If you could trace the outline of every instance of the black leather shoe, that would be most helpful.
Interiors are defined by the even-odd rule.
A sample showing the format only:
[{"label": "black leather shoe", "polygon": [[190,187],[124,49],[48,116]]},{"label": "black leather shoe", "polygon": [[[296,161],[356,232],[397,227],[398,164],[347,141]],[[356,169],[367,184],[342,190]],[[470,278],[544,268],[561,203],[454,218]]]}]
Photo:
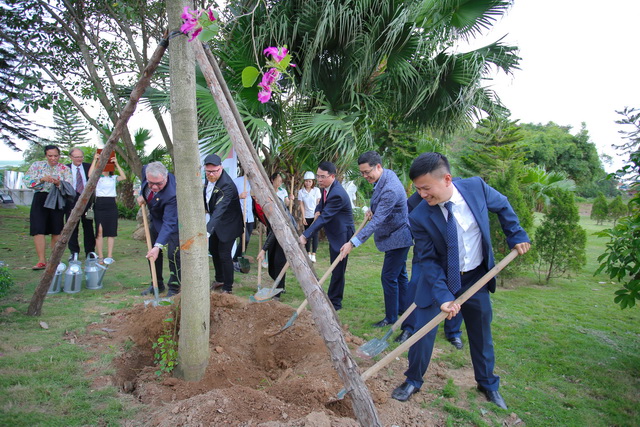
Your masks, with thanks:
[{"label": "black leather shoe", "polygon": [[372,326],[376,328],[381,328],[387,326],[391,324],[390,322],[386,320],[386,318],[378,322],[373,324]]},{"label": "black leather shoe", "polygon": [[410,338],[412,334],[408,331],[404,330],[406,331],[402,331],[401,334],[396,337],[394,341],[397,343],[401,343],[405,342],[408,338]]},{"label": "black leather shoe", "polygon": [[180,289],[172,289],[170,288],[167,293],[166,297],[169,298],[179,294],[180,293]]},{"label": "black leather shoe", "polygon": [[[149,295],[153,295],[154,293],[154,289],[152,284],[150,287],[140,293],[143,296]],[[165,286],[163,285],[159,285],[158,288],[158,293],[160,294],[164,292],[165,290]]]},{"label": "black leather shoe", "polygon": [[397,400],[402,402],[406,401],[410,398],[412,394],[416,393],[421,390],[406,382],[405,382],[395,389],[392,393],[391,397]]},{"label": "black leather shoe", "polygon": [[224,286],[224,283],[215,281],[214,281],[211,283],[210,290],[212,290],[212,291],[220,288]]},{"label": "black leather shoe", "polygon": [[478,390],[484,393],[488,401],[493,403],[501,408],[506,410],[508,409],[504,400],[499,391],[486,390],[483,386],[478,385]]},{"label": "black leather shoe", "polygon": [[463,343],[461,339],[462,338],[456,337],[448,340],[456,349],[461,350],[463,347]]}]

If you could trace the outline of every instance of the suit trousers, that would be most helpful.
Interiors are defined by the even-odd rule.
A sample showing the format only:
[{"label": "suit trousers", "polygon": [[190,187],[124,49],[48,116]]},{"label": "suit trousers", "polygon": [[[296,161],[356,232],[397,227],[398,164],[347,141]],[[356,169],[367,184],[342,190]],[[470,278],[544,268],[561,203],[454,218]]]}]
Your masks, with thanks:
[{"label": "suit trousers", "polygon": [[[253,231],[255,227],[255,222],[245,222],[245,231],[244,235],[245,239],[245,250],[248,248],[251,236]],[[238,240],[238,244],[235,253],[233,257],[233,262],[237,261],[238,257],[242,255],[242,234]]]},{"label": "suit trousers", "polygon": [[[68,241],[68,247],[71,253],[80,253],[80,247],[78,239],[79,237],[79,228],[81,222],[83,229],[83,238],[85,253],[87,255],[92,252],[95,252],[95,233],[93,227],[93,220],[87,219],[84,214],[80,218],[80,220],[74,229]],[[78,200],[79,196],[78,194],[74,199],[72,203],[68,203],[65,207],[65,221],[68,221],[70,215]],[[88,207],[85,208],[85,214]]]},{"label": "suit trousers", "polygon": [[[461,306],[461,313],[466,325],[467,335],[474,372],[475,379],[478,384],[487,390],[499,390],[499,377],[494,374],[495,357],[491,330],[492,310],[489,292],[486,285]],[[432,353],[437,330],[437,326],[412,346],[409,351],[409,366],[405,374],[408,382],[419,389],[424,382],[423,377],[427,370]],[[416,331],[440,313],[440,308],[436,303],[424,308],[415,308],[415,325]],[[486,273],[486,269],[482,265],[474,270],[462,276],[462,287],[455,297],[458,297]]]},{"label": "suit trousers", "polygon": [[[343,260],[338,263],[332,273],[330,282],[327,294],[333,306],[336,311],[342,309],[342,302],[345,284],[345,275],[348,259],[347,255]],[[331,245],[329,249],[330,256],[330,260],[332,264],[340,254],[339,250],[335,251]]]},{"label": "suit trousers", "polygon": [[[171,235],[166,245],[166,255],[169,261],[170,276],[166,286],[177,292],[180,288],[181,266],[179,246],[179,238],[176,232],[176,235]],[[164,285],[163,270],[163,261],[165,249],[159,251],[158,258],[154,261],[159,288]],[[152,243],[155,244],[158,235],[154,227],[150,227],[150,232]]]},{"label": "suit trousers", "polygon": [[209,252],[212,257],[215,270],[215,281],[218,282],[224,283],[223,290],[231,292],[233,287],[234,277],[234,272],[232,254],[233,246],[236,240],[232,240],[224,242],[219,239],[217,234],[214,232],[209,239]]},{"label": "suit trousers", "polygon": [[385,319],[390,323],[396,323],[399,312],[404,312],[410,304],[408,288],[408,277],[406,267],[406,260],[410,247],[405,247],[386,251],[381,273],[381,281],[384,295],[385,307]]}]

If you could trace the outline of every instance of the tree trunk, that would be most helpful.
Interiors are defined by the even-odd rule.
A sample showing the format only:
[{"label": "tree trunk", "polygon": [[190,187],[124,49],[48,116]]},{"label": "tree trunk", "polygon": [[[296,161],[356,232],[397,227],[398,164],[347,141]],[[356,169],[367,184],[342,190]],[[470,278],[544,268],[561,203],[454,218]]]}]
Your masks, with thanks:
[{"label": "tree trunk", "polygon": [[68,242],[69,237],[76,226],[91,196],[94,192],[98,180],[107,162],[129,119],[133,114],[140,98],[150,83],[151,77],[155,71],[168,45],[168,39],[164,38],[156,49],[147,67],[139,79],[130,95],[130,100],[122,111],[119,119],[101,154],[93,174],[89,177],[84,190],[77,202],[68,219],[53,250],[44,273],[39,284],[35,290],[27,311],[27,315],[36,316],[40,315],[43,303],[57,267]]},{"label": "tree trunk", "polygon": [[357,365],[351,355],[335,313],[326,295],[320,287],[303,248],[298,242],[297,235],[277,197],[257,154],[251,143],[250,139],[215,60],[210,52],[205,52],[201,44],[194,44],[197,60],[213,95],[225,126],[245,172],[265,213],[268,217],[275,234],[310,304],[314,321],[329,350],[333,364],[344,383],[346,390],[351,391],[354,413],[362,426],[380,426],[381,424],[368,389],[360,376]]},{"label": "tree trunk", "polygon": [[[203,205],[201,168],[199,159],[197,113],[196,109],[195,60],[192,43],[188,43],[186,36],[178,36],[172,43],[170,59],[170,79],[171,117],[174,146],[174,161],[177,186],[178,216],[180,220],[181,280],[181,302],[180,330],[178,348],[178,361],[175,376],[187,381],[197,381],[202,378],[208,365],[209,353],[210,317],[210,299],[207,237]],[[192,4],[188,1],[166,0],[169,28],[178,28],[181,24],[180,15],[184,7]]]}]

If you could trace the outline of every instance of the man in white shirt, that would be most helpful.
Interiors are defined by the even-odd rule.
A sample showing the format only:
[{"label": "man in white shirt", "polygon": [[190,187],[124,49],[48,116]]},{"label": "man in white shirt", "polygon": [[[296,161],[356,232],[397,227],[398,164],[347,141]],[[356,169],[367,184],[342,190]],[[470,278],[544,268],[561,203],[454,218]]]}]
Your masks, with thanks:
[{"label": "man in white shirt", "polygon": [[[72,203],[68,203],[65,207],[65,220],[68,220],[69,216],[86,184],[91,164],[84,162],[84,154],[82,150],[76,147],[70,150],[69,155],[72,162],[66,165],[71,169],[72,180],[73,179],[72,185],[76,190],[76,194]],[[90,253],[95,251],[96,242],[95,237],[95,233],[92,219],[86,219],[86,211],[93,205],[95,195],[92,195],[79,222],[76,226],[69,238],[68,247],[71,253],[69,259],[73,259],[79,257],[80,248],[78,239],[80,222],[82,222],[84,241],[85,256]]]}]

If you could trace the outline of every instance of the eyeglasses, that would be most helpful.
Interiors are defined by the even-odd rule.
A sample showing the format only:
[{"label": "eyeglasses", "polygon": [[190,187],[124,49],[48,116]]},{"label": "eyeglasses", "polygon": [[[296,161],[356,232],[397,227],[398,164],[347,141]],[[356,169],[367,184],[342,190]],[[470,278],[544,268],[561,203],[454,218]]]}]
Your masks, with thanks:
[{"label": "eyeglasses", "polygon": [[366,176],[370,176],[370,175],[375,168],[376,167],[373,167],[367,171],[360,171],[361,176],[365,177]]},{"label": "eyeglasses", "polygon": [[76,159],[83,159],[84,157],[84,155],[80,155],[78,156],[70,156],[71,158]]},{"label": "eyeglasses", "polygon": [[316,175],[317,179],[319,179],[323,180],[328,178],[332,175]]},{"label": "eyeglasses", "polygon": [[221,168],[220,168],[216,170],[205,170],[205,173],[208,175],[215,175],[221,173],[223,169]]},{"label": "eyeglasses", "polygon": [[147,181],[149,187],[160,187],[164,185],[166,183],[163,181],[159,182],[155,182]]}]

